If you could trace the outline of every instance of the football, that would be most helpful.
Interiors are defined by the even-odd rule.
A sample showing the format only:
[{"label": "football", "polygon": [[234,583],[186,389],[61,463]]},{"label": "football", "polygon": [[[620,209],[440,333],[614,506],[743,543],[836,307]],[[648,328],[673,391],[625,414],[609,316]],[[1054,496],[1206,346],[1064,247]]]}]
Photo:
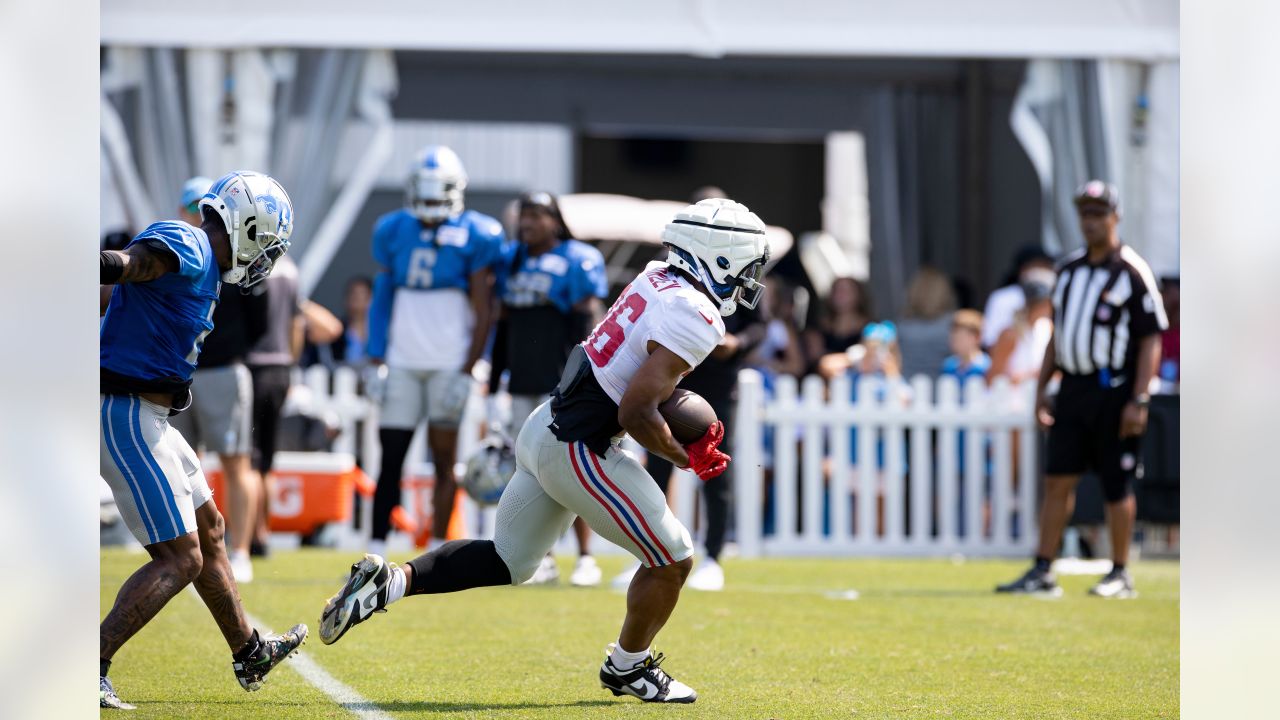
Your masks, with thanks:
[{"label": "football", "polygon": [[703,437],[710,426],[717,421],[717,416],[708,402],[696,393],[677,388],[670,398],[659,405],[658,410],[666,421],[675,439],[682,444],[687,444]]}]

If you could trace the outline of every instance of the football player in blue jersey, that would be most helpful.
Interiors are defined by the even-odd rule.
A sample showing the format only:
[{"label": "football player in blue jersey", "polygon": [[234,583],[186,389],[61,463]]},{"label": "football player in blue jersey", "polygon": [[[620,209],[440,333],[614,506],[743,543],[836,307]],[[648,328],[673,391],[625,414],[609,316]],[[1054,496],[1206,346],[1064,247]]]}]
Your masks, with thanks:
[{"label": "football player in blue jersey", "polygon": [[378,218],[373,231],[372,253],[382,270],[376,278],[369,319],[367,351],[372,363],[385,363],[387,370],[379,423],[381,462],[373,509],[371,552],[383,555],[393,508],[400,502],[402,468],[416,426],[425,419],[435,474],[431,547],[444,543],[456,493],[454,469],[459,424],[472,387],[472,368],[483,353],[493,322],[494,267],[500,258],[504,235],[498,220],[463,207],[467,177],[459,157],[447,146],[429,146],[421,152],[411,168],[406,194],[406,207]]},{"label": "football player in blue jersey", "polygon": [[[494,374],[507,370],[512,412],[508,432],[513,438],[535,408],[550,398],[572,347],[583,340],[601,317],[608,288],[604,258],[596,248],[572,238],[555,197],[546,191],[522,194],[519,203],[517,238],[506,246],[499,268],[498,289],[503,314],[494,346]],[[599,585],[602,572],[589,551],[590,527],[579,517],[573,523],[580,553],[569,581],[579,587]],[[548,553],[528,584],[549,584],[559,581],[559,572],[553,557]]]},{"label": "football player in blue jersey", "polygon": [[293,211],[286,192],[272,177],[243,170],[221,177],[199,201],[200,228],[176,220],[155,223],[136,236],[123,250],[100,252],[101,284],[114,286],[100,333],[100,472],[112,489],[120,514],[151,558],[124,583],[110,612],[100,625],[100,703],[103,708],[134,709],[117,696],[107,676],[113,654],[185,586],[193,583],[229,644],[235,677],[246,691],[259,690],[268,672],[304,642],[308,628],[300,623],[283,635],[262,637],[245,617],[224,545],[225,527],[193,449],[167,419],[173,411],[189,403],[189,386],[204,339],[213,327],[212,319],[223,281],[246,288],[264,279],[289,246]]}]

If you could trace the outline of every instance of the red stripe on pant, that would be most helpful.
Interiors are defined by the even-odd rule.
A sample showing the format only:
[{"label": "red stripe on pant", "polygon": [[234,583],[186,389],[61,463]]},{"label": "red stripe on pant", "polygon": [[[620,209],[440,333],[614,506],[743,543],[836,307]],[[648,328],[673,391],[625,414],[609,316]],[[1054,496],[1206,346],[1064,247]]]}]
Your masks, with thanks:
[{"label": "red stripe on pant", "polygon": [[652,566],[657,564],[644,545],[631,533],[626,524],[616,513],[609,503],[592,488],[590,483],[585,477],[574,452],[574,443],[567,443],[568,451],[572,466],[579,481],[591,496],[603,506],[626,536],[640,549],[648,565]]},{"label": "red stripe on pant", "polygon": [[643,515],[634,504],[608,477],[603,470],[595,454],[588,453],[589,457],[594,467],[604,481],[627,505],[638,519],[655,547],[661,552],[668,565],[675,562],[670,554],[659,540],[646,521]]}]

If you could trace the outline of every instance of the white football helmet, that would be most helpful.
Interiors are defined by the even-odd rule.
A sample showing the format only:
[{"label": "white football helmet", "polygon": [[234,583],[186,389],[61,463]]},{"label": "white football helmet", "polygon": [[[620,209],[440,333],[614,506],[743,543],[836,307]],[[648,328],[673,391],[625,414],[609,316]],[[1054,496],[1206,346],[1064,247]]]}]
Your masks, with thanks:
[{"label": "white football helmet", "polygon": [[703,200],[684,209],[663,229],[662,242],[669,247],[668,263],[687,272],[700,281],[717,302],[722,316],[732,315],[739,305],[749,308],[757,307],[765,286],[759,282],[769,257],[769,247],[763,222],[743,205],[727,199],[716,198]]},{"label": "white football helmet", "polygon": [[499,426],[493,425],[474,454],[468,459],[465,472],[460,483],[465,492],[480,506],[489,506],[497,504],[516,470],[514,443]]},{"label": "white football helmet", "polygon": [[424,224],[435,225],[461,213],[464,208],[464,193],[467,183],[467,177],[461,161],[453,150],[445,146],[433,145],[423,149],[412,166],[406,189],[406,206]]},{"label": "white football helmet", "polygon": [[248,288],[269,276],[277,260],[287,252],[293,227],[293,211],[290,198],[278,181],[264,174],[248,171],[233,171],[217,180],[198,203],[202,216],[207,210],[221,219],[230,238],[232,253],[232,268],[223,272],[222,281]]}]

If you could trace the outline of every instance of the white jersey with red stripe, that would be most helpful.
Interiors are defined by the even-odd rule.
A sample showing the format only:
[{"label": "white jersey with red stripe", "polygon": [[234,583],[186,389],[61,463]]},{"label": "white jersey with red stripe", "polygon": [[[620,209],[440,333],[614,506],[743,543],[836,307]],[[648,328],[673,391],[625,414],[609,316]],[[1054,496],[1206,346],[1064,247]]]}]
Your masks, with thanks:
[{"label": "white jersey with red stripe", "polygon": [[584,343],[597,382],[615,403],[619,403],[631,379],[650,353],[649,343],[654,342],[666,348],[687,362],[691,369],[701,363],[724,338],[725,324],[714,303],[687,279],[664,262],[652,262],[624,291]]}]

